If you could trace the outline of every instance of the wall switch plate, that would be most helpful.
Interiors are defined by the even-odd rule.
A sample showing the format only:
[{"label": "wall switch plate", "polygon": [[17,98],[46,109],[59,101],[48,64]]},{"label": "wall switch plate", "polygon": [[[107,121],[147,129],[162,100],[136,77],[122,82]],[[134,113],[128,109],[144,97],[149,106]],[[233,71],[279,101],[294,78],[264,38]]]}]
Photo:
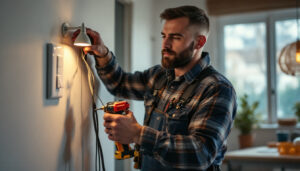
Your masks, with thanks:
[{"label": "wall switch plate", "polygon": [[48,43],[47,46],[47,98],[52,99],[54,99],[61,98],[63,94],[63,66],[64,56],[63,48],[60,46],[50,43]]}]

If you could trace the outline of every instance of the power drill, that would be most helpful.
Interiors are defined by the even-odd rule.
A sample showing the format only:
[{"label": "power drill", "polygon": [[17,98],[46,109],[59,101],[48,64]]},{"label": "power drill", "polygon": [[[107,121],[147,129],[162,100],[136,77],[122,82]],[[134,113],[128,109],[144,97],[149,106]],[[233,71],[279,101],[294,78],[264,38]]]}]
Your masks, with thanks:
[{"label": "power drill", "polygon": [[[127,101],[116,101],[112,102],[108,102],[106,105],[101,107],[100,109],[103,110],[108,113],[117,114],[126,115],[130,105],[129,104]],[[119,160],[123,159],[127,159],[133,157],[134,155],[134,151],[130,146],[129,144],[122,144],[118,142],[115,142],[116,149],[115,154],[115,158]]]}]

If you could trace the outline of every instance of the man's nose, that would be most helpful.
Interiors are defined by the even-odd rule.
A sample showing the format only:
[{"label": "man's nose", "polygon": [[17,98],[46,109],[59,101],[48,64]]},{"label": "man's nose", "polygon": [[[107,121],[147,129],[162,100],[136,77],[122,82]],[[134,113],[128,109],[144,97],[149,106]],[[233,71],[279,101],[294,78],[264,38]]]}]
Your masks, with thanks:
[{"label": "man's nose", "polygon": [[172,45],[170,39],[167,38],[163,40],[162,45],[162,49],[171,49]]}]

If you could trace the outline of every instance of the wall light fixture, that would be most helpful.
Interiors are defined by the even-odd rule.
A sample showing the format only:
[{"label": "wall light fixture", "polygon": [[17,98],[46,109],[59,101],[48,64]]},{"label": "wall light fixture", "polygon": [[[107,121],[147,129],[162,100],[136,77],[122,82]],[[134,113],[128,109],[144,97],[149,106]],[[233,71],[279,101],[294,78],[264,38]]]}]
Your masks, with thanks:
[{"label": "wall light fixture", "polygon": [[65,36],[66,36],[66,35],[68,31],[73,30],[80,29],[80,32],[74,42],[75,47],[76,46],[80,46],[82,47],[86,46],[90,46],[92,45],[90,40],[86,32],[86,29],[83,22],[82,25],[77,27],[72,27],[67,23],[63,23],[62,26],[62,35]]}]

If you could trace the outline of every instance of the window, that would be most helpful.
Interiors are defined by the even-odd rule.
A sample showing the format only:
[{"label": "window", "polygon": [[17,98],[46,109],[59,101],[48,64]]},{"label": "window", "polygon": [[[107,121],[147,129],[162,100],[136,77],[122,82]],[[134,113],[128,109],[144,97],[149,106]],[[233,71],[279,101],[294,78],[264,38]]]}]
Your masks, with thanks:
[{"label": "window", "polygon": [[234,86],[238,95],[247,94],[249,99],[252,101],[256,100],[260,97],[260,105],[258,110],[262,113],[267,113],[267,109],[266,76],[266,51],[265,53],[266,45],[266,28],[264,23],[253,23],[249,24],[235,24],[224,26],[225,57],[225,73]]},{"label": "window", "polygon": [[[300,101],[300,78],[298,77],[291,76],[287,75],[280,71],[280,70],[278,63],[276,68],[277,88],[277,116],[280,117],[293,117],[293,112],[292,108],[295,103],[295,102]],[[288,19],[286,20],[276,21],[275,24],[276,49],[276,53],[277,61],[282,48],[288,44],[296,41],[297,39],[297,24],[296,19]]]},{"label": "window", "polygon": [[224,57],[220,60],[224,67],[224,73],[233,84],[236,90],[238,97],[240,97],[244,94],[248,94],[250,101],[259,101],[259,111],[262,115],[262,119],[269,123],[274,123],[278,117],[293,117],[293,112],[292,107],[296,101],[300,101],[300,77],[285,75],[280,69],[278,63],[278,57],[282,48],[288,44],[295,41],[297,36],[296,9],[285,10],[261,13],[229,16],[221,17],[219,20],[220,25],[219,32],[221,36],[220,41],[221,53]]}]

